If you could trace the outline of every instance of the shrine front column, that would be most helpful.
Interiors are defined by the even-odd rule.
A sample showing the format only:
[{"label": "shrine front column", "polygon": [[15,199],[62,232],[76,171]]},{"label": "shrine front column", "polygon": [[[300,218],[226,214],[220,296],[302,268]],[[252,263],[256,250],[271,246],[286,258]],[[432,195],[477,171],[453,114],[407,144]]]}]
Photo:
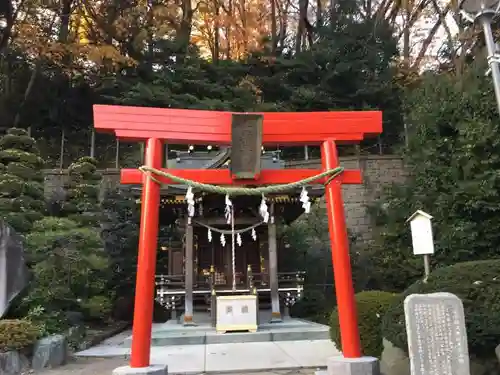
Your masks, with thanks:
[{"label": "shrine front column", "polygon": [[269,258],[269,276],[271,300],[272,312],[271,323],[277,323],[282,322],[279,299],[278,270],[277,245],[277,239],[276,226],[274,214],[274,203],[271,203],[270,208],[270,219],[268,225],[268,236]]},{"label": "shrine front column", "polygon": [[194,266],[193,243],[194,242],[192,218],[188,216],[186,223],[185,246],[185,259],[184,264],[185,286],[185,304],[184,321],[184,325],[188,326],[190,325],[194,325],[193,316],[193,292],[194,272],[193,268]]}]

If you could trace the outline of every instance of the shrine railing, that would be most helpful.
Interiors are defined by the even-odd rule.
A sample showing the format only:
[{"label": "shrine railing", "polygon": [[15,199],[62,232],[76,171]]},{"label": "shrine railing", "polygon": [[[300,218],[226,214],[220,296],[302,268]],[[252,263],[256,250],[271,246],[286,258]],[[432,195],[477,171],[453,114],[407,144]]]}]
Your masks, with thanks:
[{"label": "shrine railing", "polygon": [[[184,275],[170,275],[160,274],[156,276],[156,298],[158,302],[168,309],[179,309],[186,294]],[[278,273],[278,293],[280,298],[287,307],[291,306],[303,296],[305,272],[301,271],[295,272],[282,272]],[[226,294],[234,292],[229,282],[230,278],[226,277],[226,283],[216,284],[215,272],[211,272],[210,275],[201,275],[197,277],[193,284],[193,296],[203,296],[208,302],[211,296],[218,294]],[[254,273],[249,269],[243,281],[237,284],[237,293],[251,293],[263,295],[267,295],[271,294],[271,287],[268,273]]]}]

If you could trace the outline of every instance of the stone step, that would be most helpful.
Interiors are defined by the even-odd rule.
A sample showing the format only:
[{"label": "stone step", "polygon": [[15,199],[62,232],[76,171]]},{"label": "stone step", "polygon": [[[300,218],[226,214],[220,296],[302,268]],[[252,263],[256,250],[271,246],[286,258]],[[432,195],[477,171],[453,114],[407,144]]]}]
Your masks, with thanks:
[{"label": "stone step", "polygon": [[[172,329],[153,332],[152,339],[152,345],[156,347],[178,345],[196,345],[217,344],[240,343],[262,342],[285,341],[322,340],[329,339],[328,327],[319,325],[304,325],[304,327],[298,327],[284,323],[278,323],[276,328],[263,328],[254,333],[246,332],[239,332],[217,333],[210,327],[184,327],[184,329]],[[128,348],[131,346],[131,336],[125,339],[122,345]]]}]

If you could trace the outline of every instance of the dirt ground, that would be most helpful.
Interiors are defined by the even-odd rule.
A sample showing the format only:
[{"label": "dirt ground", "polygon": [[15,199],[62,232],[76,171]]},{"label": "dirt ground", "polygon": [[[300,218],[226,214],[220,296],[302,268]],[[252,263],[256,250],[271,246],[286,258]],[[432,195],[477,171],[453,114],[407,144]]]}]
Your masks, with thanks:
[{"label": "dirt ground", "polygon": [[[57,369],[47,370],[39,373],[45,375],[111,375],[113,369],[120,366],[127,365],[128,361],[123,358],[108,358],[104,359],[96,358],[79,358],[72,361],[66,365]],[[284,370],[268,372],[238,373],[236,375],[313,375],[315,371],[311,369],[304,369],[300,370]]]}]

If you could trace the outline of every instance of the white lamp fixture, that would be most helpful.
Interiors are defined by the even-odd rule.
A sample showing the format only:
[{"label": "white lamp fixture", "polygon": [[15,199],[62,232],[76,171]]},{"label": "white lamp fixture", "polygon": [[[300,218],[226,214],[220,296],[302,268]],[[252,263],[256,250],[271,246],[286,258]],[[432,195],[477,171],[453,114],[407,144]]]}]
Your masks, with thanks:
[{"label": "white lamp fixture", "polygon": [[491,71],[498,110],[500,113],[500,70],[499,66],[500,60],[500,55],[493,36],[491,24],[493,19],[498,13],[500,9],[500,0],[461,0],[459,6],[462,16],[467,20],[471,22],[477,22],[482,26],[485,38],[486,45],[488,52],[488,58],[487,58],[490,69],[487,74]]},{"label": "white lamp fixture", "polygon": [[470,15],[475,16],[480,15],[478,14],[486,12],[493,13],[497,13],[498,9],[498,5],[500,4],[498,0],[462,0],[459,5],[460,9],[464,12]]},{"label": "white lamp fixture", "polygon": [[7,19],[3,16],[1,16],[0,19],[0,30],[4,30],[3,29],[7,28],[8,24]]}]

